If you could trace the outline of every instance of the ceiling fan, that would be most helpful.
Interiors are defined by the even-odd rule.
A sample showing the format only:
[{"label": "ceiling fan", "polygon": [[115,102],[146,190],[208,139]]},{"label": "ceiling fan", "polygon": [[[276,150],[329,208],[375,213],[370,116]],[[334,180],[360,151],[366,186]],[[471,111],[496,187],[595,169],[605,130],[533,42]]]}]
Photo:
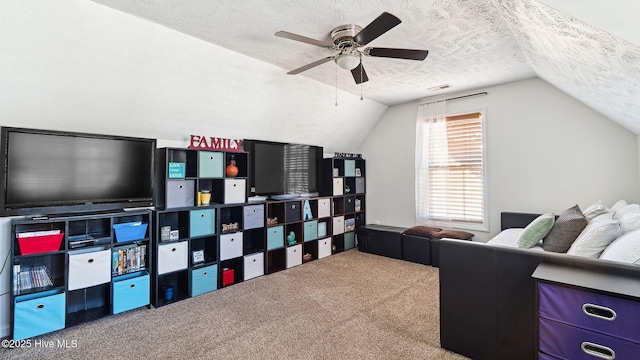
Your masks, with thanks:
[{"label": "ceiling fan", "polygon": [[335,28],[330,32],[331,42],[309,38],[304,36],[285,31],[279,31],[275,33],[276,36],[338,51],[336,55],[326,57],[288,72],[287,74],[294,75],[333,60],[343,69],[350,70],[357,85],[369,80],[362,65],[362,56],[381,57],[423,61],[428,56],[428,50],[368,47],[361,50],[362,47],[401,23],[400,19],[388,12],[384,12],[364,28],[353,24],[342,25]]}]

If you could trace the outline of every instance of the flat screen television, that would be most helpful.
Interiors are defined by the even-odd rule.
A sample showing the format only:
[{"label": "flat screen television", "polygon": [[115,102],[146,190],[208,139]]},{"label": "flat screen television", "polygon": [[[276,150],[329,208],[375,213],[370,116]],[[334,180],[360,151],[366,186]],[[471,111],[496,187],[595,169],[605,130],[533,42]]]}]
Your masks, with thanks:
[{"label": "flat screen television", "polygon": [[153,205],[153,168],[156,140],[152,139],[18,128],[2,127],[1,134],[3,168],[2,177],[3,187],[0,197],[1,211],[3,215],[42,215],[123,209],[129,207],[144,207]]},{"label": "flat screen television", "polygon": [[274,142],[258,140],[243,140],[244,150],[250,153],[250,172],[249,177],[250,195],[259,195],[312,194],[317,193],[321,182],[323,149],[319,146]]}]

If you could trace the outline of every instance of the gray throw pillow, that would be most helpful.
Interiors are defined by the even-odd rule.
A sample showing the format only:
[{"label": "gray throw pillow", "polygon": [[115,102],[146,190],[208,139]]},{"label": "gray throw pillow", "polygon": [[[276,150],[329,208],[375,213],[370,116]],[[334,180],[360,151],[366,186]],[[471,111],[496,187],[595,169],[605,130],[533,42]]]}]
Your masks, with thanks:
[{"label": "gray throw pillow", "polygon": [[588,222],[577,204],[576,205],[564,211],[556,220],[554,225],[543,241],[543,249],[546,251],[564,253],[568,251],[572,244],[586,226]]}]

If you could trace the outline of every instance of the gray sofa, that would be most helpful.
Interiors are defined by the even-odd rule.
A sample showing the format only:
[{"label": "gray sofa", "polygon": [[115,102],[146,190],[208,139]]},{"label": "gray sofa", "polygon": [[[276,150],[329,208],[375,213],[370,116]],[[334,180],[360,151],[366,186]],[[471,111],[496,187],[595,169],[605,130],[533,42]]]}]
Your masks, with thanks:
[{"label": "gray sofa", "polygon": [[[540,263],[560,264],[569,267],[590,269],[604,273],[632,275],[640,278],[640,266],[542,251],[493,246],[478,242],[439,239],[440,295],[440,333],[441,347],[474,359],[537,359],[537,322],[536,285],[531,275]],[[502,213],[502,228],[515,227],[525,227],[538,214]]]}]

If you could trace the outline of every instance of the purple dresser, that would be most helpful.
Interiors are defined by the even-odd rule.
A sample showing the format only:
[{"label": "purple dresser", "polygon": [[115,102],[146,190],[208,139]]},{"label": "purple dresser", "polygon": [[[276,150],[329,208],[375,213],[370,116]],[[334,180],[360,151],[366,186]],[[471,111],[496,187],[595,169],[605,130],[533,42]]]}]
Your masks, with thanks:
[{"label": "purple dresser", "polygon": [[537,280],[538,301],[539,359],[588,359],[592,360],[603,359],[640,359],[640,279],[550,264],[540,264],[532,276]]}]

